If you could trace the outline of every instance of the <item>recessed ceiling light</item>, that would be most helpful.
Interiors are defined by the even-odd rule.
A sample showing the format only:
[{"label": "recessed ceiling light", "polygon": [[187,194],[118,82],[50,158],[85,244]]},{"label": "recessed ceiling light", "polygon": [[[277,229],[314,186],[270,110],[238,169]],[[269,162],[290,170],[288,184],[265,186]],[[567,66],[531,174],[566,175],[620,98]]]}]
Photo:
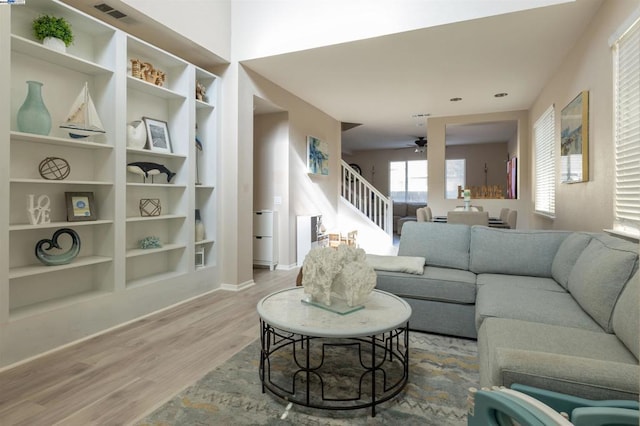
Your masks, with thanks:
[{"label": "recessed ceiling light", "polygon": [[453,97],[455,98],[451,98],[450,101],[453,102],[457,102],[462,100],[462,98],[460,97]]},{"label": "recessed ceiling light", "polygon": [[493,96],[497,98],[504,97],[508,96],[508,93],[504,92],[500,92],[502,93],[497,93]]}]

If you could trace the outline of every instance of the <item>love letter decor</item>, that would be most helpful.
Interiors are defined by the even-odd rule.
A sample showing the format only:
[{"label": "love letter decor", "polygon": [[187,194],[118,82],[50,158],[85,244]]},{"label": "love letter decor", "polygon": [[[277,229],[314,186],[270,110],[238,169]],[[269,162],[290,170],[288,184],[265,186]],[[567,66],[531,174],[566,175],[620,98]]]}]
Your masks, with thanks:
[{"label": "love letter decor", "polygon": [[34,225],[45,224],[50,223],[50,198],[46,195],[39,195],[36,202],[35,194],[28,194],[28,203],[27,210],[29,214],[29,220],[30,224]]}]

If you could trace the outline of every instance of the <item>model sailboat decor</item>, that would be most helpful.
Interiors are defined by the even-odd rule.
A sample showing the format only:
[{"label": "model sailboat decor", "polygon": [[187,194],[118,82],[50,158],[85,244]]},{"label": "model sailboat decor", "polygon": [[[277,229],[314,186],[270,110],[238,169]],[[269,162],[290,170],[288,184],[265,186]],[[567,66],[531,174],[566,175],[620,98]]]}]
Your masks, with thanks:
[{"label": "model sailboat decor", "polygon": [[85,82],[82,90],[73,104],[69,114],[64,123],[60,124],[60,128],[69,129],[69,134],[71,138],[84,138],[93,135],[106,133],[99,117],[92,99],[89,93],[88,84]]}]

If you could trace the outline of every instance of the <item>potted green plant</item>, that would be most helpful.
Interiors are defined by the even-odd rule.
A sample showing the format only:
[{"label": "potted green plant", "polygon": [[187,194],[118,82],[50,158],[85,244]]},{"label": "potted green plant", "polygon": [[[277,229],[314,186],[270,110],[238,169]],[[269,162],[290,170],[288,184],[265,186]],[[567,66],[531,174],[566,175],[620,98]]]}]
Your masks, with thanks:
[{"label": "potted green plant", "polygon": [[67,47],[73,42],[73,33],[70,25],[64,18],[47,15],[42,15],[33,21],[33,28],[36,38],[41,41],[45,45],[56,50],[65,52]]}]

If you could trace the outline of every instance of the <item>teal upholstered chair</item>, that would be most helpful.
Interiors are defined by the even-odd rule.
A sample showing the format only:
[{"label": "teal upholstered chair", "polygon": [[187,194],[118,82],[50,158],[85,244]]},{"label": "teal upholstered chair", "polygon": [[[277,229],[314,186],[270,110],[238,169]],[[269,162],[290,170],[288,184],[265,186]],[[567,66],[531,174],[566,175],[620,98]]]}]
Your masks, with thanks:
[{"label": "teal upholstered chair", "polygon": [[[468,418],[468,426],[503,426],[518,424],[524,426],[573,426],[639,425],[639,402],[628,400],[617,400],[595,401],[523,385],[513,384],[512,389],[498,388],[470,392],[470,400]],[[564,417],[561,413],[566,413]]]}]

